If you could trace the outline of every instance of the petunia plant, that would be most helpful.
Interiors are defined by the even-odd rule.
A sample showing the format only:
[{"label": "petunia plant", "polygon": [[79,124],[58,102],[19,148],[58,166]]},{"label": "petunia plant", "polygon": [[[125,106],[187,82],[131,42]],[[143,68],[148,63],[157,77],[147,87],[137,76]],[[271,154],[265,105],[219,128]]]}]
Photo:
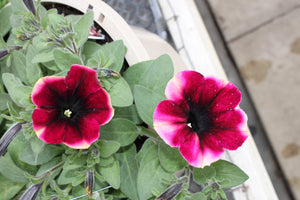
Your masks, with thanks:
[{"label": "petunia plant", "polygon": [[196,71],[182,71],[174,76],[172,61],[168,55],[163,55],[154,60],[144,61],[129,67],[125,59],[126,49],[122,41],[113,41],[93,20],[93,12],[74,15],[69,13],[61,14],[56,9],[31,0],[11,0],[10,4],[0,9],[0,108],[1,112],[0,123],[0,199],[43,200],[107,199],[158,200],[195,200],[225,199],[229,189],[241,184],[249,178],[239,167],[230,162],[221,159],[226,150],[235,150],[242,145],[247,138],[247,116],[238,106],[241,100],[241,92],[232,83],[213,77],[205,77]]}]

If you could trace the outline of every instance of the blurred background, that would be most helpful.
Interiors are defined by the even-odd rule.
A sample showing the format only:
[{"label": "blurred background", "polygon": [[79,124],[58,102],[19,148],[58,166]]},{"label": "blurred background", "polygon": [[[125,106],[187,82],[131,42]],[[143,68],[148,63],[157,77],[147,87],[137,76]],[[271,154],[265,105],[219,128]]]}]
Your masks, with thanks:
[{"label": "blurred background", "polygon": [[[273,184],[279,199],[285,200],[294,199],[300,199],[300,174],[299,170],[300,162],[300,56],[300,0],[257,0],[253,1],[245,0],[194,0],[196,5],[223,66],[230,81],[234,82],[242,91],[243,95],[241,106],[249,116],[249,127]],[[129,24],[146,29],[157,34],[173,45],[172,39],[168,33],[166,22],[162,17],[158,0],[103,0],[117,10]],[[166,0],[171,5],[174,1]]]}]

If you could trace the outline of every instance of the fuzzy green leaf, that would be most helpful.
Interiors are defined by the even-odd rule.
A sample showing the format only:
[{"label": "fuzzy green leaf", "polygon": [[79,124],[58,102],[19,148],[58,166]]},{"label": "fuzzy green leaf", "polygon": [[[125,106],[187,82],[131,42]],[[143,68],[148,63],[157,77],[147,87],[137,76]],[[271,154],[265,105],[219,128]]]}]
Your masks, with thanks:
[{"label": "fuzzy green leaf", "polygon": [[9,95],[11,98],[18,106],[25,107],[31,104],[30,97],[30,95],[32,91],[32,87],[24,86],[19,79],[12,74],[10,73],[3,73],[2,76],[3,81],[5,86],[8,91]]},{"label": "fuzzy green leaf", "polygon": [[241,184],[247,180],[249,178],[247,174],[246,174],[238,167],[232,163],[229,162],[224,160],[220,160],[216,162],[215,161],[212,165],[211,163],[211,167],[215,168],[216,174],[216,179],[220,181],[229,181],[225,184],[221,185],[223,189],[224,188],[230,188]]},{"label": "fuzzy green leaf", "polygon": [[134,104],[128,107],[123,107],[115,108],[115,110],[114,117],[117,118],[122,118],[127,119],[131,121],[136,124],[141,124],[142,122],[142,121],[138,115],[136,108],[136,107]]},{"label": "fuzzy green leaf", "polygon": [[214,168],[210,166],[207,166],[203,168],[194,168],[193,175],[194,180],[199,184],[204,184],[208,182],[208,180],[209,180],[215,177],[216,176],[216,172]]},{"label": "fuzzy green leaf", "polygon": [[142,148],[139,151],[136,158],[137,158],[138,163],[140,164],[145,155],[152,146],[156,144],[150,139],[147,139],[143,144]]},{"label": "fuzzy green leaf", "polygon": [[178,148],[173,148],[168,145],[164,143],[160,143],[159,146],[159,156],[160,162],[164,169],[171,172],[175,172],[180,170],[187,166],[188,164],[182,156],[178,150]]},{"label": "fuzzy green leaf", "polygon": [[15,195],[19,193],[20,190],[24,187],[25,183],[20,183],[14,182],[0,174],[0,186],[1,190],[0,191],[0,195],[1,199],[8,200],[8,199],[12,199]]},{"label": "fuzzy green leaf", "polygon": [[28,82],[32,85],[34,85],[36,82],[42,75],[41,69],[39,67],[36,63],[32,63],[32,60],[36,54],[36,52],[31,44],[30,46],[29,44],[26,56],[26,73]]},{"label": "fuzzy green leaf", "polygon": [[132,145],[127,147],[121,148],[120,152],[116,155],[119,161],[120,165],[120,175],[121,181],[120,186],[120,190],[125,194],[131,199],[134,200],[138,200],[137,185],[137,179],[138,167],[136,159],[136,149],[135,145]]},{"label": "fuzzy green leaf", "polygon": [[63,169],[58,178],[57,181],[58,184],[61,185],[71,184],[71,182],[73,186],[79,185],[81,183],[85,180],[86,172],[86,167],[82,167],[74,170],[67,169]]},{"label": "fuzzy green leaf", "polygon": [[0,162],[0,173],[7,178],[15,182],[23,183],[27,183],[28,181],[24,174],[24,171],[15,165],[9,154],[7,154],[3,157],[1,157]]},{"label": "fuzzy green leaf", "polygon": [[120,119],[113,119],[109,124],[105,125],[100,128],[101,139],[108,140],[116,141],[116,142],[120,143],[121,146],[125,146],[130,144],[134,142],[139,133],[137,128],[134,123],[128,120],[119,118]]},{"label": "fuzzy green leaf", "polygon": [[111,102],[113,106],[120,107],[126,107],[132,105],[133,101],[133,97],[129,86],[124,78],[120,77],[117,78],[110,78],[102,79],[101,82],[105,84],[102,84],[107,87],[108,85],[109,89],[107,89],[107,90],[111,98]]},{"label": "fuzzy green leaf", "polygon": [[12,55],[13,55],[13,58],[12,63],[14,68],[15,68],[19,78],[20,78],[22,82],[27,83],[28,83],[27,77],[26,74],[26,58],[24,54],[19,51],[14,51]]},{"label": "fuzzy green leaf", "polygon": [[140,85],[136,85],[134,88],[134,96],[135,102],[137,109],[139,115],[144,122],[153,127],[153,114],[156,107],[158,103],[165,99],[165,97],[160,94],[153,91],[152,90]]},{"label": "fuzzy green leaf", "polygon": [[113,70],[119,72],[122,68],[126,51],[126,48],[122,40],[119,40],[109,43],[106,44],[101,47],[101,51],[105,59],[107,59],[110,61],[104,61],[103,65],[101,66],[104,68]]},{"label": "fuzzy green leaf", "polygon": [[120,169],[118,160],[114,159],[114,162],[111,164],[107,166],[103,167],[98,166],[97,168],[100,173],[105,179],[113,188],[118,189],[120,186]]},{"label": "fuzzy green leaf", "polygon": [[102,157],[107,157],[111,156],[111,155],[119,150],[120,146],[120,144],[119,143],[114,141],[101,140],[97,143],[99,147],[100,155]]},{"label": "fuzzy green leaf", "polygon": [[[84,45],[82,49],[81,55],[82,54],[84,56],[85,60],[85,64],[87,64],[87,61],[91,58],[97,55],[99,52],[101,48],[101,44],[100,46],[98,43],[91,41],[87,41]],[[91,66],[89,67],[93,67],[95,66]]]},{"label": "fuzzy green leaf", "polygon": [[16,165],[16,166],[30,174],[35,174],[37,170],[37,166],[29,165],[28,163],[24,162],[19,159],[19,156],[24,149],[25,148],[31,144],[25,139],[25,138],[23,133],[19,133],[10,144],[8,148],[8,151],[11,157],[11,158]]},{"label": "fuzzy green leaf", "polygon": [[57,155],[63,152],[64,151],[63,147],[54,145],[47,144],[45,143],[39,139],[34,137],[34,138],[31,139],[30,143],[31,145],[30,146],[26,146],[20,155],[20,160],[29,164],[34,165],[39,165],[48,162]]},{"label": "fuzzy green leaf", "polygon": [[10,22],[9,19],[12,13],[12,9],[11,6],[9,6],[2,8],[0,11],[0,19],[3,19],[1,20],[0,21],[0,35],[4,36],[8,33],[11,28]]},{"label": "fuzzy green leaf", "polygon": [[165,93],[165,88],[168,82],[173,76],[174,72],[173,65],[171,58],[167,55],[163,55],[154,60],[150,67],[143,73],[142,77],[143,78],[139,80],[138,84],[143,86],[149,89],[154,92],[159,93],[157,94],[164,95]]},{"label": "fuzzy green leaf", "polygon": [[34,63],[41,63],[48,62],[54,60],[54,58],[53,51],[48,51],[44,52],[38,53],[36,56],[35,55],[31,62]]},{"label": "fuzzy green leaf", "polygon": [[77,48],[79,48],[83,45],[85,41],[87,41],[88,36],[93,22],[94,14],[93,12],[88,12],[78,21],[79,22],[75,25],[74,30],[76,34],[75,39]]},{"label": "fuzzy green leaf", "polygon": [[167,187],[163,182],[165,180],[169,180],[172,178],[172,174],[169,173],[164,170],[160,164],[160,162],[158,158],[158,147],[157,145],[153,145],[147,152],[141,162],[140,167],[138,173],[138,177],[137,181],[139,198],[143,200],[149,199],[152,195],[152,190],[156,190],[162,193],[164,191],[168,188]]},{"label": "fuzzy green leaf", "polygon": [[62,70],[70,69],[70,68],[73,64],[77,64],[81,65],[82,64],[80,58],[77,56],[66,51],[59,49],[55,49],[53,52],[54,59],[58,67]]},{"label": "fuzzy green leaf", "polygon": [[134,90],[134,86],[139,83],[141,78],[143,78],[143,75],[148,68],[150,68],[153,62],[153,60],[149,60],[149,61],[140,62],[136,64],[133,65],[127,69],[124,73],[124,77],[128,83],[132,91]]},{"label": "fuzzy green leaf", "polygon": [[0,111],[2,112],[6,110],[7,110],[7,105],[6,107],[7,103],[7,102],[11,102],[11,100],[8,94],[4,93],[0,94]]}]

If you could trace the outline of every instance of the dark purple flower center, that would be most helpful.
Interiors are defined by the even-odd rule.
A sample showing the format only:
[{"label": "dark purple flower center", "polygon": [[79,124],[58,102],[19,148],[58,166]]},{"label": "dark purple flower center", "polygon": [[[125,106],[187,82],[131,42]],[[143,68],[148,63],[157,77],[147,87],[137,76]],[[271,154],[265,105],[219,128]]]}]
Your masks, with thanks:
[{"label": "dark purple flower center", "polygon": [[78,118],[82,117],[83,116],[87,113],[87,110],[85,106],[85,103],[82,98],[81,98],[76,95],[73,95],[67,98],[59,97],[58,98],[58,103],[56,108],[58,112],[58,117],[57,115],[58,120],[65,120],[73,123],[77,123]]},{"label": "dark purple flower center", "polygon": [[190,105],[190,109],[188,114],[188,118],[187,122],[191,129],[195,132],[196,132],[199,137],[202,137],[204,133],[208,131],[211,127],[211,119],[207,109],[203,108],[199,108],[196,106]]}]

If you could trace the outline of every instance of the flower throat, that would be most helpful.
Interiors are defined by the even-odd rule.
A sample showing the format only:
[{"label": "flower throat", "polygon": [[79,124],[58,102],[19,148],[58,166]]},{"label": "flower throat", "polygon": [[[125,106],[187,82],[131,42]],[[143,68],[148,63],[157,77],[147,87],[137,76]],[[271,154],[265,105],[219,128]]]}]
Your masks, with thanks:
[{"label": "flower throat", "polygon": [[192,130],[196,132],[199,137],[200,137],[204,134],[203,133],[208,131],[211,126],[210,118],[208,112],[205,110],[200,110],[200,112],[199,113],[199,109],[194,109],[191,107],[190,106],[190,111],[188,117],[188,123]]}]

